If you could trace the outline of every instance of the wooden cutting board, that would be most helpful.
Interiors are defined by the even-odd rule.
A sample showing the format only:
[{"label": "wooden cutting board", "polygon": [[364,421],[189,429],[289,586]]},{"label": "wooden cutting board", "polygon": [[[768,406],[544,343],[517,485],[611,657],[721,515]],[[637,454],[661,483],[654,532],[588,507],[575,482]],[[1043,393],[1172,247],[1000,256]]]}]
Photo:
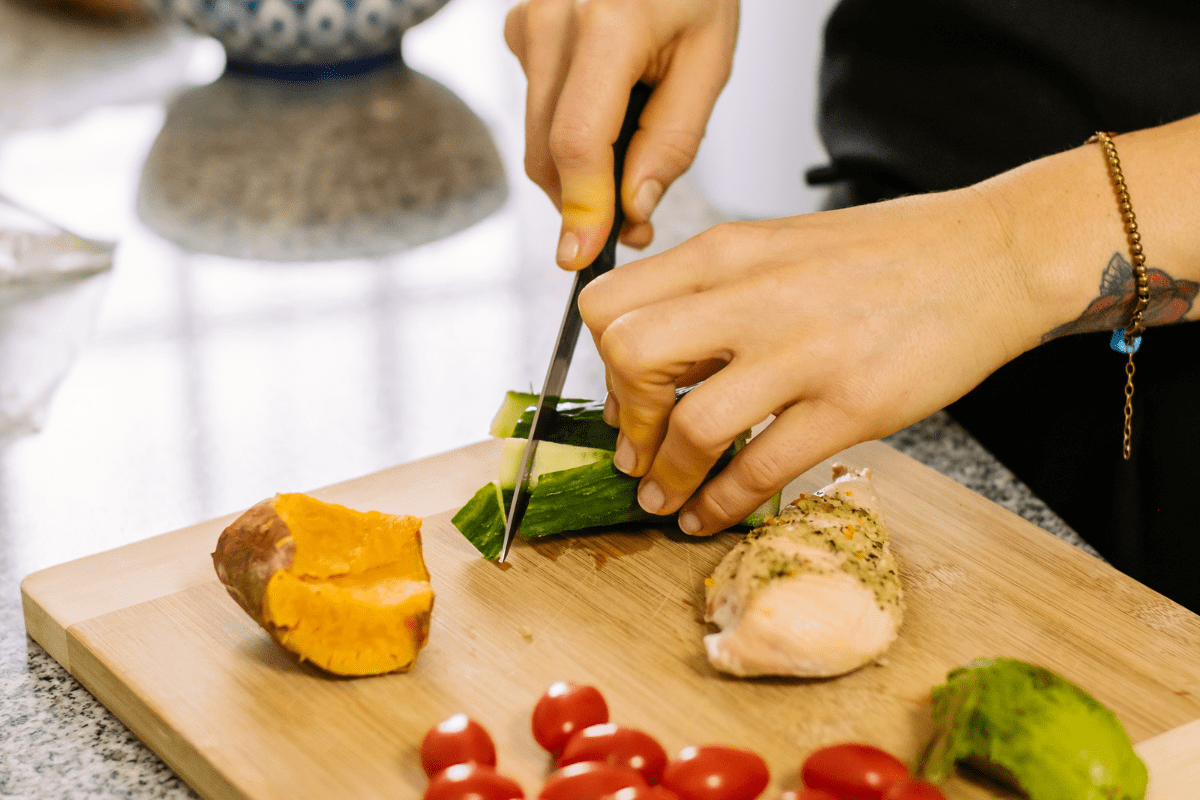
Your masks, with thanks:
[{"label": "wooden cutting board", "polygon": [[[593,684],[607,696],[613,721],[650,732],[672,753],[690,744],[725,744],[756,750],[768,760],[774,778],[767,800],[782,789],[797,788],[802,757],[818,746],[848,739],[873,743],[911,760],[930,734],[929,690],[952,668],[982,656],[1009,656],[1041,663],[1083,686],[1117,713],[1150,766],[1153,800],[1192,797],[1200,775],[1200,617],[881,443],[860,444],[838,458],[854,466],[871,466],[906,585],[908,616],[886,662],[835,680],[737,680],[716,674],[703,655],[703,580],[734,541],[735,533],[697,541],[666,529],[633,530],[516,544],[507,566],[485,562],[448,522],[453,512],[497,472],[499,443],[486,442],[313,492],[323,499],[359,508],[423,516],[425,553],[437,594],[430,641],[410,673],[354,680],[329,679],[298,665],[249,620],[218,585],[208,556],[230,516],[32,574],[22,584],[28,632],[206,799],[418,798],[425,784],[416,749],[429,726],[460,710],[479,720],[496,739],[500,770],[517,779],[534,798],[551,765],[530,735],[530,712],[539,695],[556,679]],[[831,471],[826,462],[794,482],[784,498],[825,485]],[[994,795],[958,780],[945,787],[950,798],[982,798]]]}]

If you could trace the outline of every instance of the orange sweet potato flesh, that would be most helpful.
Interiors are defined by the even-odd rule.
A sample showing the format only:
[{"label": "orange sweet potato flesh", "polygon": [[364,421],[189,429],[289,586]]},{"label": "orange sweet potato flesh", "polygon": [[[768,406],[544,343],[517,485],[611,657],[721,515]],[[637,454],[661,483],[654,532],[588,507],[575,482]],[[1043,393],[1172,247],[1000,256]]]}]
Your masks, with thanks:
[{"label": "orange sweet potato flesh", "polygon": [[419,517],[384,514],[376,511],[362,512],[297,493],[276,495],[253,506],[223,531],[212,556],[217,575],[233,599],[285,649],[328,672],[346,677],[408,671],[427,640],[434,595],[422,554]]}]

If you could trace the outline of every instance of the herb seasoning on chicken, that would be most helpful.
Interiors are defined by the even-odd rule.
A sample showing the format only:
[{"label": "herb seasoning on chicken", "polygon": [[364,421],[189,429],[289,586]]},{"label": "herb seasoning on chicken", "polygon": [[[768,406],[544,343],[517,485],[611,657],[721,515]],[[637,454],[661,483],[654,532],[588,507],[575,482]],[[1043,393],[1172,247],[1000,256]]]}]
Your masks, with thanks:
[{"label": "herb seasoning on chicken", "polygon": [[830,677],[850,672],[880,657],[896,637],[903,615],[903,600],[897,565],[889,547],[867,468],[855,472],[842,465],[833,466],[834,483],[813,494],[803,494],[764,525],[752,531],[727,554],[706,584],[706,619],[722,629],[704,638],[709,661],[719,670],[738,676]]}]

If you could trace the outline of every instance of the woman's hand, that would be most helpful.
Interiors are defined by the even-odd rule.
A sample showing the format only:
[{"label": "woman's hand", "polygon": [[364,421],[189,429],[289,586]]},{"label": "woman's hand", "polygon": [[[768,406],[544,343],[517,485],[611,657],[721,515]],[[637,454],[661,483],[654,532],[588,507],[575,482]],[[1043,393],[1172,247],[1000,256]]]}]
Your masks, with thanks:
[{"label": "woman's hand", "polygon": [[505,39],[527,74],[526,171],[563,213],[557,260],[564,269],[577,270],[594,261],[611,229],[615,204],[612,153],[632,87],[640,80],[654,87],[626,155],[621,200],[627,218],[621,240],[630,246],[645,247],[654,236],[650,216],[667,187],[691,165],[717,97],[729,77],[739,18],[737,0],[523,0],[509,12],[505,27]]},{"label": "woman's hand", "polygon": [[[630,475],[643,476],[638,500],[648,511],[666,514],[681,508],[679,526],[689,534],[711,534],[735,523],[803,471],[852,444],[892,433],[957,399],[1002,364],[1035,345],[1056,322],[1029,271],[1012,256],[1009,222],[985,192],[975,188],[773,221],[720,225],[663,254],[625,265],[595,280],[580,297],[581,312],[608,367],[611,392],[606,416],[621,429],[616,464]],[[774,419],[719,475],[695,492],[718,457],[738,434],[773,415]],[[675,404],[675,389],[707,376],[707,380]],[[1079,311],[1067,307],[1065,320]]]}]

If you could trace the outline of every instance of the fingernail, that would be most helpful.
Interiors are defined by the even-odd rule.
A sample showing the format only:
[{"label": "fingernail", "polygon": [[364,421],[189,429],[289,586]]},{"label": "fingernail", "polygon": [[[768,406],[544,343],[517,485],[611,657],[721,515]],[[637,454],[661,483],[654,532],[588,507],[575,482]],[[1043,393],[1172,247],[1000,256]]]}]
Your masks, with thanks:
[{"label": "fingernail", "polygon": [[639,503],[644,510],[651,513],[657,513],[663,506],[665,499],[664,495],[662,491],[654,481],[646,481],[640,488],[638,494]]},{"label": "fingernail", "polygon": [[633,204],[634,208],[641,216],[643,220],[648,220],[660,201],[664,191],[663,185],[655,179],[648,179],[642,183],[635,196]]},{"label": "fingernail", "polygon": [[613,462],[617,469],[627,474],[631,472],[636,465],[636,459],[633,448],[626,438],[622,434],[618,440],[617,448],[614,454]]},{"label": "fingernail", "polygon": [[679,514],[678,523],[681,530],[685,533],[690,535],[694,535],[700,531],[701,525],[699,518],[693,512],[685,511]]},{"label": "fingernail", "polygon": [[578,236],[573,231],[564,231],[561,235],[556,255],[556,259],[558,263],[563,264],[573,261],[579,252],[580,244]]},{"label": "fingernail", "polygon": [[619,416],[618,405],[615,396],[609,393],[606,398],[602,416],[605,422],[612,427],[619,427]]}]

